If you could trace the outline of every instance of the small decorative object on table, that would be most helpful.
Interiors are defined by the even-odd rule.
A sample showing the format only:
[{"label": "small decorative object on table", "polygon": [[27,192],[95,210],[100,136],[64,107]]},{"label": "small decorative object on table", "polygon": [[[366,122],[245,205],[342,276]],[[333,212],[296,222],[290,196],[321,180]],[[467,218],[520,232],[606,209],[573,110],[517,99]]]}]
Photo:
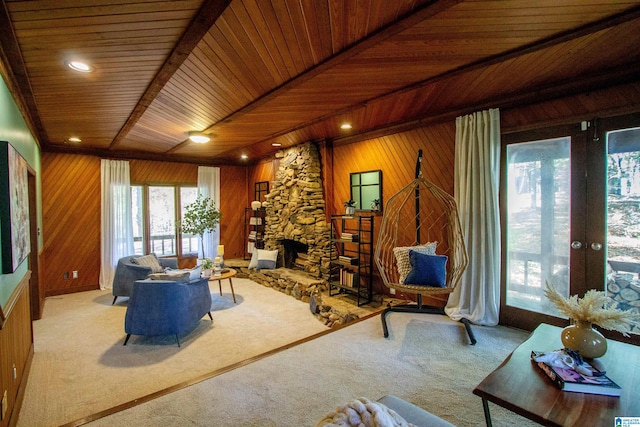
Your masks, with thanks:
[{"label": "small decorative object on table", "polygon": [[355,206],[356,202],[353,200],[349,200],[345,202],[345,215],[348,216],[353,216],[355,213]]},{"label": "small decorative object on table", "polygon": [[217,250],[217,254],[220,259],[220,264],[221,268],[224,268],[224,245],[218,245]]},{"label": "small decorative object on table", "polygon": [[203,277],[210,277],[211,275],[211,270],[213,266],[213,261],[209,258],[202,258],[201,260],[200,258],[202,269],[202,273]]},{"label": "small decorative object on table", "polygon": [[371,203],[371,207],[372,211],[380,211],[381,207],[381,204],[380,199],[374,199]]},{"label": "small decorative object on table", "polygon": [[564,328],[561,334],[562,343],[566,348],[577,350],[583,358],[597,358],[605,354],[607,347],[606,339],[596,330],[592,328],[593,323],[605,329],[619,332],[626,336],[633,326],[639,324],[640,314],[630,312],[617,309],[617,303],[610,298],[602,291],[590,290],[586,292],[583,298],[579,298],[575,295],[566,298],[559,294],[555,288],[547,283],[545,294],[550,301],[554,303],[559,312],[569,317],[573,324]]},{"label": "small decorative object on table", "polygon": [[219,257],[215,257],[213,264],[213,273],[214,277],[220,276],[222,271],[221,264],[221,258]]}]

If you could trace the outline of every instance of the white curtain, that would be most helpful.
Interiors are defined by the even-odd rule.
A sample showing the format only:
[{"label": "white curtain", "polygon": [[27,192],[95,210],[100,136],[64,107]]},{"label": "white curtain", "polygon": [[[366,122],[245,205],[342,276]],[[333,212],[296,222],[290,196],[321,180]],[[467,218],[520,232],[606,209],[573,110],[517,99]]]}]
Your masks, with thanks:
[{"label": "white curtain", "polygon": [[131,197],[129,163],[124,161],[103,160],[101,162],[101,256],[100,289],[111,289],[116,266],[119,259],[134,253],[133,242],[133,231],[131,209]]},{"label": "white curtain", "polygon": [[498,109],[491,109],[456,118],[455,159],[455,198],[458,205],[461,224],[469,260],[468,265],[459,284],[449,298],[445,311],[454,320],[465,318],[478,325],[496,325],[499,319],[500,269],[500,256],[501,252],[499,202],[500,158],[500,121]]},{"label": "white curtain", "polygon": [[[216,208],[220,210],[220,169],[216,167],[208,167],[200,166],[198,169],[198,180],[197,184],[198,190],[198,194],[203,197],[208,197],[212,199],[215,204]],[[220,225],[213,232],[204,234],[204,248],[205,254],[201,254],[201,249],[199,249],[199,258],[207,257],[213,259],[217,254],[217,249],[220,242]]]}]

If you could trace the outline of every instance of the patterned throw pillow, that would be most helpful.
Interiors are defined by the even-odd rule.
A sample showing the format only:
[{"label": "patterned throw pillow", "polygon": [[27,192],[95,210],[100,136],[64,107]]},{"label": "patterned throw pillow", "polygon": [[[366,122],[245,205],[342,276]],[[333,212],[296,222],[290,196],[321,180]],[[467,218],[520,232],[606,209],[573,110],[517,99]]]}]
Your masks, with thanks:
[{"label": "patterned throw pillow", "polygon": [[394,254],[396,258],[399,277],[399,283],[404,284],[405,279],[411,270],[411,266],[409,258],[409,250],[413,250],[423,254],[431,255],[435,255],[436,247],[438,242],[430,242],[423,245],[413,246],[397,247],[393,249]]},{"label": "patterned throw pillow", "polygon": [[164,268],[160,264],[155,254],[150,254],[152,255],[147,255],[134,258],[133,257],[131,261],[136,264],[143,266],[150,267],[152,273],[164,273]]}]

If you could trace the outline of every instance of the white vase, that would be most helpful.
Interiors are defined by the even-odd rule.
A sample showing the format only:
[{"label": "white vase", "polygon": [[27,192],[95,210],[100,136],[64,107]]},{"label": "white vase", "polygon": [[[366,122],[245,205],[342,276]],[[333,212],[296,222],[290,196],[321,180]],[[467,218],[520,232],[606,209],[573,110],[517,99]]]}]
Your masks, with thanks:
[{"label": "white vase", "polygon": [[212,270],[210,269],[204,269],[202,272],[203,277],[210,277],[212,273]]}]

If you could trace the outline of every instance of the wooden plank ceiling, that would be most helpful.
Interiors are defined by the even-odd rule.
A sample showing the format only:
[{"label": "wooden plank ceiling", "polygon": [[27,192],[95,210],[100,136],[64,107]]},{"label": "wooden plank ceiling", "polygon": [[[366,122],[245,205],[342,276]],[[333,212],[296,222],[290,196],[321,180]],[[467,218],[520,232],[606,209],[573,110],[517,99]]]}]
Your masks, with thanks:
[{"label": "wooden plank ceiling", "polygon": [[[142,0],[4,0],[0,18],[0,38],[4,73],[27,114],[34,133],[45,151],[84,152],[103,156],[189,161],[207,164],[240,164],[240,154],[248,154],[250,162],[275,152],[272,142],[288,146],[306,141],[332,138],[338,143],[402,127],[413,126],[434,117],[447,117],[489,107],[504,107],[636,81],[640,72],[640,1],[618,0],[472,0],[465,1],[301,0],[188,0],[166,1]],[[65,67],[65,60],[84,60],[94,67],[93,73],[76,73]],[[207,145],[188,142],[187,131],[204,131],[213,137]],[[352,123],[350,132],[339,129],[342,122]],[[83,139],[78,145],[67,141],[73,135]]]}]

